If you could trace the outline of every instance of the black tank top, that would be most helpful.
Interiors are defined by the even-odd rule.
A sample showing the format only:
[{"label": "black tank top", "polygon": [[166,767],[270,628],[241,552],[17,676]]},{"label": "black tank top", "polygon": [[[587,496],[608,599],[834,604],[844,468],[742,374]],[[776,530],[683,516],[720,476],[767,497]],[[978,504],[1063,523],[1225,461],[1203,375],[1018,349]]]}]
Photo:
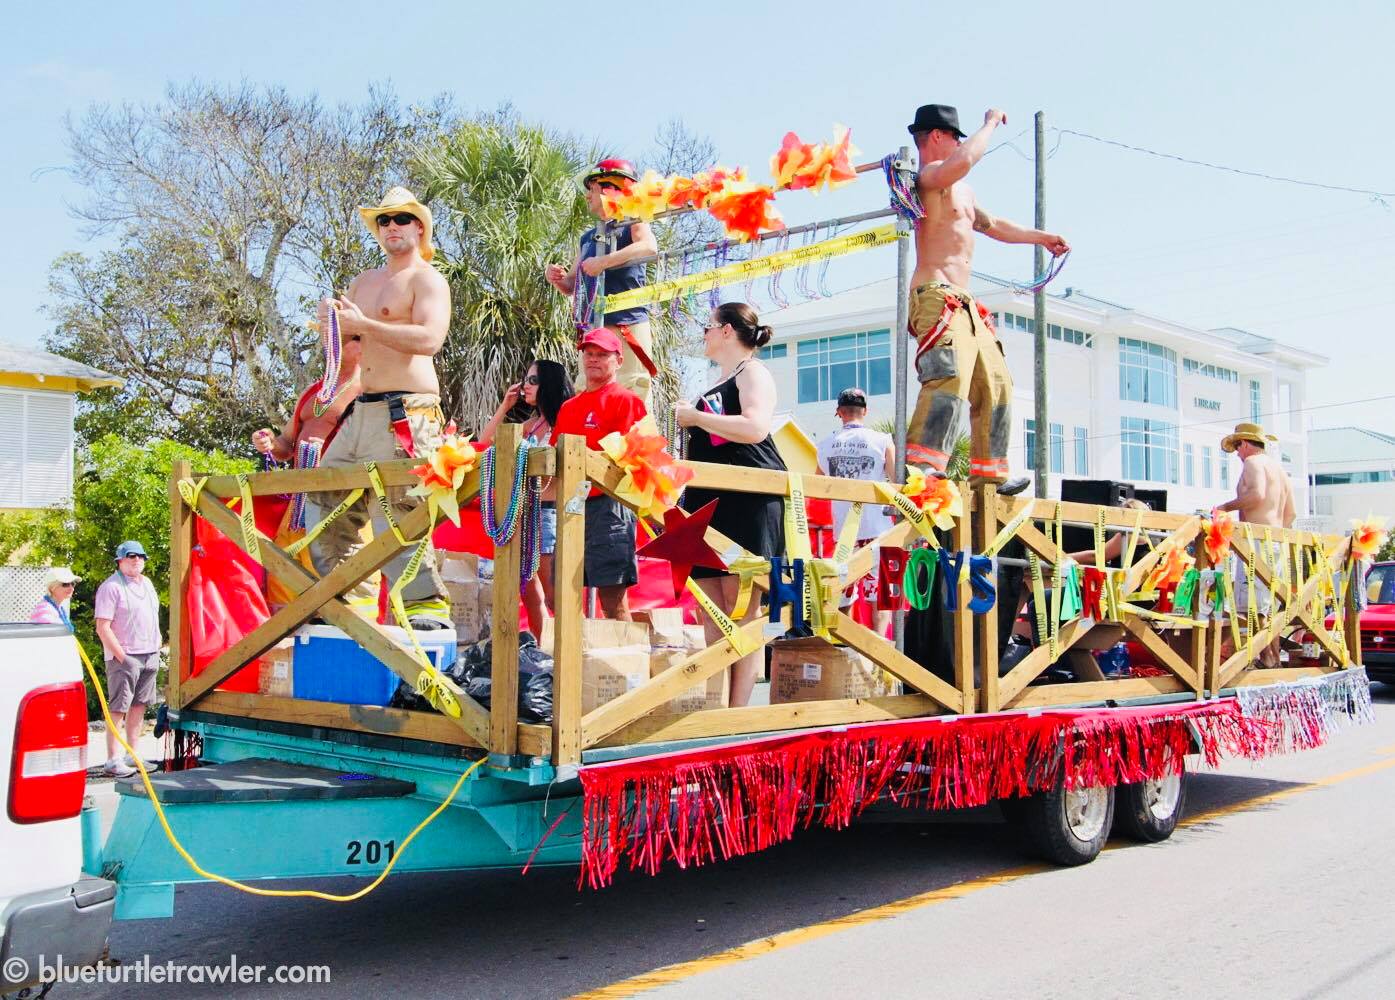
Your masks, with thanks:
[{"label": "black tank top", "polygon": [[[685,457],[690,460],[783,471],[786,469],[770,434],[758,443],[750,444],[725,440],[720,444],[714,444],[710,432],[695,426],[687,429]],[[738,367],[733,374],[704,393],[695,403],[699,408],[728,415],[742,414],[740,395],[736,378],[742,368]]]}]

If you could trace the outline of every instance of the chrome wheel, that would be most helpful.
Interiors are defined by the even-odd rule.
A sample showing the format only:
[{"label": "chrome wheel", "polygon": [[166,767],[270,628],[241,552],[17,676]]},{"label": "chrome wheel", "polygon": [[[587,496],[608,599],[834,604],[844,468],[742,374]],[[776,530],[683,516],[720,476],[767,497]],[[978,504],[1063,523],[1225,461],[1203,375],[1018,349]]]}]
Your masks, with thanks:
[{"label": "chrome wheel", "polygon": [[1145,807],[1156,820],[1165,822],[1173,817],[1177,810],[1182,788],[1182,778],[1180,774],[1170,774],[1161,778],[1147,780],[1141,783],[1141,791]]},{"label": "chrome wheel", "polygon": [[1109,790],[1104,786],[1098,786],[1069,790],[1065,794],[1065,815],[1068,827],[1073,836],[1083,842],[1090,842],[1099,837],[1109,816]]}]

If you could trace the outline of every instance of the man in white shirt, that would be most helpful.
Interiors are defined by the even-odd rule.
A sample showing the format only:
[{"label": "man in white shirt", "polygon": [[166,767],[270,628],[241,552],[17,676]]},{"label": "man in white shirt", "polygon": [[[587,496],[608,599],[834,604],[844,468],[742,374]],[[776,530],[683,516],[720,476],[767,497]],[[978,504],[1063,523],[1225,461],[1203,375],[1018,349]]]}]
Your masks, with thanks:
[{"label": "man in white shirt", "polygon": [[[848,388],[839,393],[836,412],[843,425],[841,429],[825,437],[817,446],[818,473],[835,477],[869,481],[896,482],[895,447],[891,435],[865,427],[867,400],[865,392],[859,388]],[[884,505],[863,504],[857,537],[859,548],[864,546],[891,528],[892,522],[888,509]],[[844,522],[852,505],[846,501],[833,501],[835,539],[839,537]],[[863,594],[875,608],[878,570],[862,579]],[[875,618],[876,630],[883,635],[890,626],[892,612],[877,611]],[[852,601],[851,593],[845,597],[845,603]]]}]

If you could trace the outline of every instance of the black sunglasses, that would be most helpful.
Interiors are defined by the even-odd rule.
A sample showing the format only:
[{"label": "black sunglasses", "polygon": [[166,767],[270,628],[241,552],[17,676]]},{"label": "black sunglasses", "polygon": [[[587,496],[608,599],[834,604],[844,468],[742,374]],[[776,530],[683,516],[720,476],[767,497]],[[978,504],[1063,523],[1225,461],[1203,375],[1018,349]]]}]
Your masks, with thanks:
[{"label": "black sunglasses", "polygon": [[390,222],[395,223],[399,226],[404,227],[418,221],[416,217],[409,213],[397,213],[395,214],[381,214],[376,217],[377,226],[381,228],[387,226]]},{"label": "black sunglasses", "polygon": [[524,380],[524,384],[529,385],[540,385],[540,378],[536,375],[527,375]]}]

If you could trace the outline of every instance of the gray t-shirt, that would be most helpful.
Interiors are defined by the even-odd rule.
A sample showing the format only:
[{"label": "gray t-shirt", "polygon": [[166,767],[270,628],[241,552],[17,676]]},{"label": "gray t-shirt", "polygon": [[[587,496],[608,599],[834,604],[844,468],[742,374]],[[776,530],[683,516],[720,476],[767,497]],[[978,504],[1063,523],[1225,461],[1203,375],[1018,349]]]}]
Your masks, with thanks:
[{"label": "gray t-shirt", "polygon": [[[846,424],[843,428],[824,437],[817,447],[818,465],[831,476],[868,481],[886,481],[885,452],[893,443],[890,435],[867,428],[860,424]],[[892,523],[881,504],[863,503],[858,540],[875,538],[890,528]],[[851,505],[845,501],[833,501],[835,538],[840,531]]]}]

